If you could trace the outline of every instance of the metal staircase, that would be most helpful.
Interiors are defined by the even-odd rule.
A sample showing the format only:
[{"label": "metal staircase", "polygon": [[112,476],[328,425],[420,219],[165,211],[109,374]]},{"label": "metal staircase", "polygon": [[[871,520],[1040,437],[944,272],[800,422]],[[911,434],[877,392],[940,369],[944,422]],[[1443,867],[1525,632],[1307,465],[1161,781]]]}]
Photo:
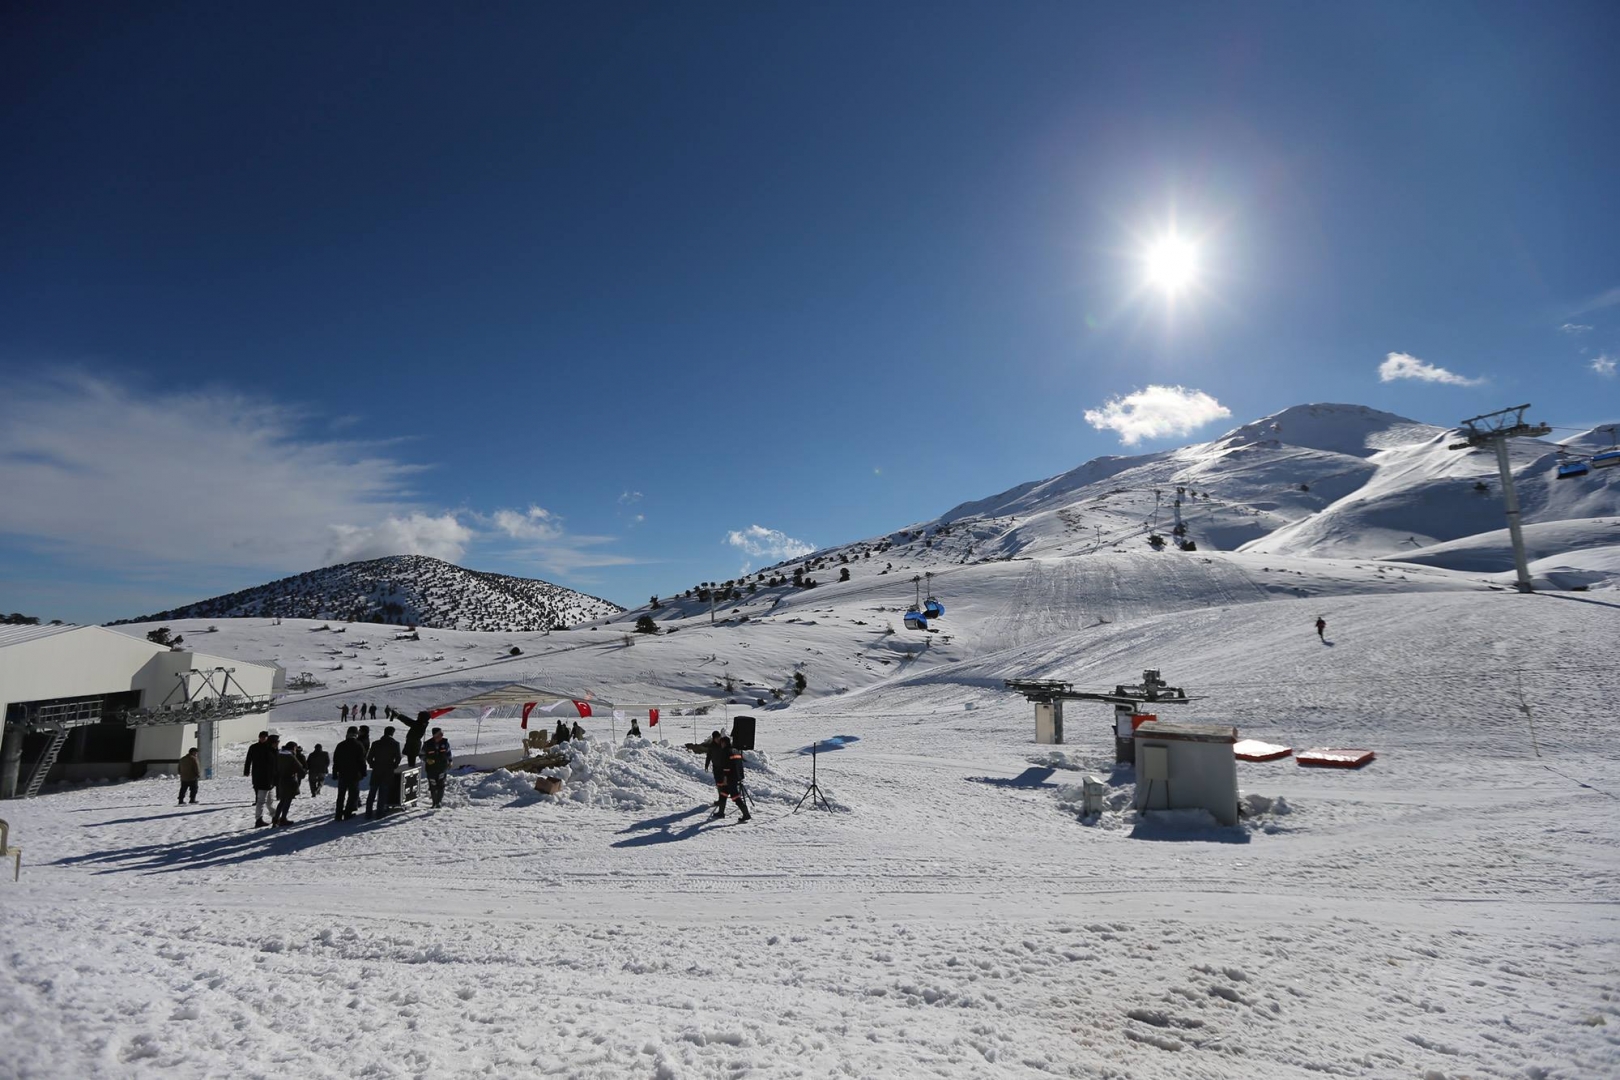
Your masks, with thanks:
[{"label": "metal staircase", "polygon": [[70,731],[64,727],[56,730],[52,735],[48,745],[34,766],[22,797],[29,798],[35,797],[41,789],[50,770],[56,761]]}]

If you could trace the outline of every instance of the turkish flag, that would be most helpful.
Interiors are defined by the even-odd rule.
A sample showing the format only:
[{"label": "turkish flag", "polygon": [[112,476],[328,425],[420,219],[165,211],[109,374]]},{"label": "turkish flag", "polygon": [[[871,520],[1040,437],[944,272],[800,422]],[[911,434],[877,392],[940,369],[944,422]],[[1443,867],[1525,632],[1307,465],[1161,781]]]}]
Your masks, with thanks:
[{"label": "turkish flag", "polygon": [[453,710],[453,707],[445,707],[432,710],[430,710],[429,719],[435,719]]},{"label": "turkish flag", "polygon": [[527,730],[529,715],[539,702],[528,702],[523,705],[521,728]]},{"label": "turkish flag", "polygon": [[573,703],[577,710],[581,718],[588,718],[592,716],[592,711],[590,705],[584,701],[575,700]]},{"label": "turkish flag", "polygon": [[659,710],[655,708],[653,709],[649,709],[649,727],[658,725],[659,719]]}]

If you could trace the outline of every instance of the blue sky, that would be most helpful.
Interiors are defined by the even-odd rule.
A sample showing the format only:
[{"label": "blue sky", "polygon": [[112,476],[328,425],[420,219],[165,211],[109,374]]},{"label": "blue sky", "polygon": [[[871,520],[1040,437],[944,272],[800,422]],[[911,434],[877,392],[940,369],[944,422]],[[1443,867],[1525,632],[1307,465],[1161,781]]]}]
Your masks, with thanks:
[{"label": "blue sky", "polygon": [[[1577,428],[1620,417],[1620,216],[1613,207],[1620,171],[1619,9],[1611,4],[745,4],[279,4],[8,5],[0,33],[0,506],[0,609],[81,620],[128,617],[340,559],[414,550],[559,582],[630,604],[815,546],[881,533],[1098,455],[1182,444],[1302,401],[1354,401],[1442,424],[1525,400],[1548,422]],[[1143,250],[1172,226],[1198,249],[1195,282],[1174,297],[1144,285]]]}]

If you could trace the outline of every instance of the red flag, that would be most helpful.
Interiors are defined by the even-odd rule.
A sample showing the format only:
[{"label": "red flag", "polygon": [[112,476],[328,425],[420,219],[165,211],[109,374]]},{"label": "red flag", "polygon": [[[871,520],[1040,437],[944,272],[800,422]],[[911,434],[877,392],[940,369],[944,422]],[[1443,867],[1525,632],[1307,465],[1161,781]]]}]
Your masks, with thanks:
[{"label": "red flag", "polygon": [[454,707],[445,707],[431,710],[430,711],[429,719],[435,719],[451,711],[453,711]]},{"label": "red flag", "polygon": [[539,702],[528,702],[523,705],[521,728],[527,730],[529,715]]},{"label": "red flag", "polygon": [[656,726],[659,721],[659,710],[654,708],[649,710],[649,727]]},{"label": "red flag", "polygon": [[584,701],[575,700],[573,702],[581,718],[588,718],[592,716],[592,711],[590,705]]}]

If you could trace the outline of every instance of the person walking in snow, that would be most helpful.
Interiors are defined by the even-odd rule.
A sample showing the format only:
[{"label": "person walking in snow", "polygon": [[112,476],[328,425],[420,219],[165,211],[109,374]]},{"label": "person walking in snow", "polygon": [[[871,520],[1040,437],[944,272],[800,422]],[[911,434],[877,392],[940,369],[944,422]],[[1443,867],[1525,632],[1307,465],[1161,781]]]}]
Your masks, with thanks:
[{"label": "person walking in snow", "polygon": [[349,707],[347,703],[340,705],[340,714],[341,722],[346,723],[349,717]]},{"label": "person walking in snow", "polygon": [[276,779],[276,739],[267,731],[261,731],[259,741],[249,748],[244,764],[244,775],[250,776],[255,795],[255,827],[267,827],[270,823],[265,820],[267,810],[273,810],[273,796]]},{"label": "person walking in snow", "polygon": [[1325,641],[1325,633],[1326,623],[1325,618],[1319,616],[1315,623],[1315,627],[1320,640]]},{"label": "person walking in snow", "polygon": [[369,707],[369,719],[373,720],[377,720],[377,707],[373,702]]},{"label": "person walking in snow", "polygon": [[366,818],[370,819],[387,814],[390,805],[393,783],[401,758],[401,747],[393,735],[394,727],[386,726],[382,736],[370,748],[366,759],[372,768],[372,780],[366,802]]},{"label": "person walking in snow", "polygon": [[178,768],[180,783],[178,803],[185,804],[189,790],[189,802],[195,805],[201,772],[198,748],[192,747],[180,761]]},{"label": "person walking in snow", "polygon": [[715,810],[717,814],[723,812],[725,801],[725,778],[726,760],[722,751],[722,736],[719,730],[714,730],[707,744],[704,766],[713,776],[717,792]]},{"label": "person walking in snow", "polygon": [[297,796],[304,773],[300,766],[295,744],[290,743],[285,747],[281,748],[276,758],[276,793],[278,801],[271,823],[273,828],[291,824],[288,814],[291,803]]},{"label": "person walking in snow", "polygon": [[740,812],[742,822],[748,822],[752,816],[747,806],[744,795],[744,764],[742,750],[734,745],[729,737],[722,737],[722,746],[726,761],[725,778],[721,801],[714,815],[716,819],[725,817],[725,798],[729,797],[735,802]]},{"label": "person walking in snow", "polygon": [[422,747],[424,771],[428,779],[432,807],[437,808],[441,806],[446,784],[446,776],[452,760],[451,747],[440,728],[434,728],[431,737]]},{"label": "person walking in snow", "polygon": [[314,749],[308,756],[306,762],[311,798],[317,797],[324,785],[330,764],[330,755],[317,743]]},{"label": "person walking in snow", "polygon": [[555,731],[554,729],[552,740],[553,744],[558,744],[570,741],[570,733],[568,728],[563,720],[559,718]]},{"label": "person walking in snow", "polygon": [[576,720],[572,727],[571,734],[571,738],[575,740],[582,740],[587,738],[587,733],[580,723]]},{"label": "person walking in snow", "polygon": [[358,728],[350,727],[345,738],[334,751],[332,764],[338,783],[335,813],[335,821],[347,820],[359,809],[359,785],[366,772],[366,756],[358,737]]}]

